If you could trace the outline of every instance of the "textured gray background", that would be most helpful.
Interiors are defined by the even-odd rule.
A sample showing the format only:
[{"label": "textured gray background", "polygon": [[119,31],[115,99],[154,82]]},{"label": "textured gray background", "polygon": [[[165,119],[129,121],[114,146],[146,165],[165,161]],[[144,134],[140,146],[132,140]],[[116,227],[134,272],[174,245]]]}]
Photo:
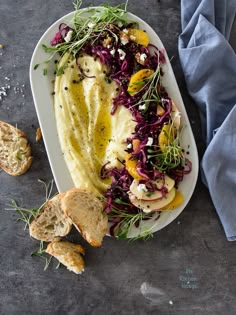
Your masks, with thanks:
[{"label": "textured gray background", "polygon": [[[23,224],[16,222],[17,214],[12,211],[4,210],[10,199],[15,199],[20,204],[30,208],[39,205],[44,201],[44,189],[37,181],[38,177],[48,182],[52,177],[43,142],[35,143],[35,130],[39,126],[32,98],[29,81],[29,66],[34,47],[45,30],[57,19],[73,10],[72,1],[64,0],[23,0],[0,0],[0,44],[6,44],[5,49],[0,49],[0,88],[7,86],[7,96],[0,100],[0,119],[18,126],[28,134],[32,147],[34,159],[32,167],[25,175],[15,178],[0,171],[0,314],[141,314],[187,314],[236,314],[236,263],[235,244],[227,241],[207,190],[199,180],[189,204],[179,217],[165,229],[155,234],[154,238],[146,242],[139,241],[132,243],[105,238],[103,246],[97,249],[90,247],[77,236],[72,239],[81,242],[86,248],[86,270],[80,277],[63,268],[55,269],[56,262],[51,265],[47,271],[43,271],[44,261],[36,257],[31,257],[30,253],[37,248],[37,243],[30,239],[23,229]],[[173,68],[189,115],[200,156],[204,149],[197,111],[194,104],[187,94],[177,52],[177,39],[180,32],[180,0],[170,0],[130,0],[129,11],[143,18],[154,28],[161,38],[172,61]],[[102,1],[84,1],[84,5],[92,4],[97,5]],[[231,42],[236,46],[235,26]],[[108,1],[117,5],[120,1]]]}]

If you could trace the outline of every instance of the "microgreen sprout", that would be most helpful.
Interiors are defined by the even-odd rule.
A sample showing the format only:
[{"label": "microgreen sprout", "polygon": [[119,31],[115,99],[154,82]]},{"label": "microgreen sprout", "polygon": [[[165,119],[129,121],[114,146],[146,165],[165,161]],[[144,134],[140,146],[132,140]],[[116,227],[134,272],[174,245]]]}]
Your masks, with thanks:
[{"label": "microgreen sprout", "polygon": [[[93,46],[99,38],[102,32],[106,31],[111,33],[116,40],[118,40],[117,36],[109,27],[110,24],[118,23],[127,24],[127,20],[126,16],[127,10],[128,0],[125,3],[112,7],[107,4],[103,4],[98,7],[100,8],[92,8],[80,9],[83,1],[75,1],[74,6],[75,11],[73,17],[72,23],[73,27],[73,40],[69,42],[64,41],[55,45],[56,46],[50,46],[43,44],[42,47],[45,52],[51,54],[47,60],[43,62],[45,64],[45,68],[43,70],[43,74],[46,75],[47,73],[47,68],[50,62],[59,54],[59,58],[61,58],[66,54],[71,56],[76,57],[85,44],[86,44],[90,41]],[[67,63],[67,59],[57,71],[57,77],[63,73],[63,70]],[[34,65],[34,69],[38,68],[39,64]]]},{"label": "microgreen sprout", "polygon": [[[150,103],[153,102],[158,103],[156,102],[161,102],[161,100],[158,94],[157,89],[157,84],[160,83],[161,69],[160,63],[158,63],[158,65],[156,69],[152,75],[144,80],[140,81],[134,83],[134,85],[143,85],[141,89],[137,92],[133,93],[132,96],[137,94],[141,94],[144,90],[145,91],[138,101],[133,105],[130,107],[137,107],[141,105],[145,105],[145,110],[144,108],[143,113],[147,112]],[[145,83],[144,85],[142,84]]]},{"label": "microgreen sprout", "polygon": [[[147,158],[151,160],[151,163],[154,168],[161,172],[165,172],[171,169],[175,168],[180,165],[184,165],[185,159],[182,148],[180,144],[181,135],[182,129],[178,130],[174,129],[173,121],[170,128],[170,134],[166,133],[168,132],[163,131],[165,136],[167,140],[167,142],[164,146],[164,150],[162,151],[157,148],[153,150],[154,149],[148,149],[147,151],[148,153]],[[173,136],[174,132],[177,135]]]}]

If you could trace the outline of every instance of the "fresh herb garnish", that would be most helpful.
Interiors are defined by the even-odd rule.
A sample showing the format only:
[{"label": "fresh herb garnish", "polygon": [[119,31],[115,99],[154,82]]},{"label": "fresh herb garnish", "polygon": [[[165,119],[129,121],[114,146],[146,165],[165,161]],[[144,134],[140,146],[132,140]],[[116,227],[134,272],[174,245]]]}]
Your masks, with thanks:
[{"label": "fresh herb garnish", "polygon": [[[131,230],[135,227],[137,227],[142,224],[146,222],[144,221],[153,218],[153,214],[148,214],[144,213],[141,209],[137,214],[133,214],[120,210],[121,209],[112,208],[110,213],[107,214],[110,219],[115,218],[120,218],[121,220],[117,225],[117,226],[114,233],[117,238],[121,239],[125,238],[126,239]],[[146,229],[142,227],[142,232],[140,232],[137,236],[130,239],[131,241],[141,239],[146,240],[152,237],[153,237],[153,228],[157,225],[156,221],[154,221],[154,222],[150,227],[146,228]],[[154,219],[157,220],[157,217]],[[120,203],[118,204],[122,204],[124,203]]]},{"label": "fresh herb garnish", "polygon": [[160,152],[160,150],[158,149],[148,149],[147,152],[148,153],[147,157],[154,168],[163,173],[175,168],[179,166],[180,165],[184,165],[185,163],[185,158],[182,150],[183,150],[180,144],[181,134],[182,129],[176,130],[174,129],[173,122],[170,128],[172,128],[176,134],[174,138],[172,138],[169,134],[164,131],[163,131],[167,140],[167,144],[164,147],[164,152]]},{"label": "fresh herb garnish", "polygon": [[42,241],[40,241],[39,248],[33,252],[32,251],[31,256],[36,256],[44,259],[45,261],[44,272],[47,269],[50,264],[53,257],[54,256],[49,256],[49,257],[45,255],[44,256],[46,248],[44,248],[44,242]]},{"label": "fresh herb garnish", "polygon": [[[128,0],[124,4],[120,4],[113,7],[107,4],[102,4],[97,8],[92,8],[80,9],[83,1],[77,1],[74,5],[75,11],[72,23],[74,32],[73,41],[68,42],[64,41],[57,44],[53,46],[50,46],[43,44],[42,47],[45,52],[51,54],[47,60],[43,62],[47,67],[51,60],[53,60],[56,54],[59,54],[60,59],[65,55],[71,56],[74,58],[78,55],[83,46],[89,42],[93,45],[99,40],[100,36],[103,32],[108,32],[118,41],[117,35],[110,29],[109,25],[116,23],[127,24],[128,22],[126,16],[127,10]],[[58,77],[63,73],[63,69],[69,60],[65,60],[61,66],[61,68],[56,71]],[[39,64],[34,66],[34,70],[38,68]],[[85,12],[89,12],[90,16],[86,16]],[[44,72],[45,75],[45,69]]]},{"label": "fresh herb garnish", "polygon": [[47,185],[44,181],[43,181],[39,179],[38,182],[42,183],[44,185],[45,189],[45,201],[42,205],[37,208],[29,208],[29,209],[18,206],[15,200],[12,200],[10,205],[9,206],[17,212],[20,216],[17,220],[17,221],[21,221],[25,223],[25,227],[24,228],[25,230],[30,227],[29,226],[30,224],[36,217],[38,215],[45,204],[50,198],[52,193],[54,182],[52,179]]},{"label": "fresh herb garnish", "polygon": [[[17,221],[21,221],[25,223],[24,228],[24,230],[28,229],[30,224],[37,216],[38,215],[45,204],[51,197],[53,189],[54,183],[53,179],[46,184],[43,180],[38,180],[40,183],[44,185],[45,189],[45,202],[40,206],[36,208],[29,208],[29,209],[18,206],[15,200],[12,200],[10,205],[11,209],[15,210],[20,216],[17,220]],[[52,256],[47,256],[49,255],[45,253],[44,242],[40,240],[39,244],[39,248],[32,252],[30,256],[37,256],[43,258],[45,261],[45,265],[44,269],[45,271],[48,267],[52,259]]]}]

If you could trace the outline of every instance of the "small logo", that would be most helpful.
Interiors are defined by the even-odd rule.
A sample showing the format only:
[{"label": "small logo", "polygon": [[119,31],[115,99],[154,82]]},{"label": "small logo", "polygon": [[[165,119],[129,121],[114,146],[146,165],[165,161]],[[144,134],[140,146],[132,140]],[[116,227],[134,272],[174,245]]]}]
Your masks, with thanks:
[{"label": "small logo", "polygon": [[193,270],[187,267],[181,275],[179,275],[179,279],[181,284],[181,288],[186,289],[197,289],[199,287],[198,280],[198,279],[194,274]]}]

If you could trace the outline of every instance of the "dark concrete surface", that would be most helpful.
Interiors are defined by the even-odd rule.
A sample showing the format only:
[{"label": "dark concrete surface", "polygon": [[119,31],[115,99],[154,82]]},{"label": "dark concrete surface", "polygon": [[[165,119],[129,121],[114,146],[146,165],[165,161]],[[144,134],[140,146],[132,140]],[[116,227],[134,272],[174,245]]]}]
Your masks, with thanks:
[{"label": "dark concrete surface", "polygon": [[[21,205],[28,207],[39,206],[44,200],[44,190],[42,185],[38,183],[37,178],[49,181],[52,176],[43,142],[35,143],[35,133],[38,123],[30,88],[29,77],[29,66],[34,47],[45,30],[57,19],[73,10],[72,0],[39,0],[0,0],[0,44],[4,44],[5,48],[0,50],[0,89],[5,86],[8,94],[0,100],[0,120],[16,125],[28,134],[32,147],[34,159],[31,169],[24,175],[16,178],[0,171],[0,314],[86,314],[103,315],[116,314],[122,315],[135,314],[175,314],[188,315],[209,314],[213,315],[236,314],[236,259],[235,244],[227,241],[207,190],[199,180],[190,202],[184,211],[175,221],[146,242],[140,241],[132,243],[116,240],[106,237],[102,248],[90,248],[78,235],[73,238],[86,246],[86,268],[84,273],[79,276],[69,272],[63,267],[56,269],[56,261],[45,271],[43,259],[29,255],[38,247],[37,243],[29,238],[21,223],[16,222],[18,215],[14,212],[6,209],[10,200],[14,199]],[[199,152],[201,156],[204,149],[197,109],[187,93],[178,58],[177,41],[180,30],[180,0],[129,0],[129,11],[143,18],[154,28],[161,38],[172,61],[173,68],[189,115]],[[84,1],[84,6],[90,4],[99,5],[101,1]],[[235,25],[231,43],[236,46]],[[120,1],[108,1],[117,5]]]}]

